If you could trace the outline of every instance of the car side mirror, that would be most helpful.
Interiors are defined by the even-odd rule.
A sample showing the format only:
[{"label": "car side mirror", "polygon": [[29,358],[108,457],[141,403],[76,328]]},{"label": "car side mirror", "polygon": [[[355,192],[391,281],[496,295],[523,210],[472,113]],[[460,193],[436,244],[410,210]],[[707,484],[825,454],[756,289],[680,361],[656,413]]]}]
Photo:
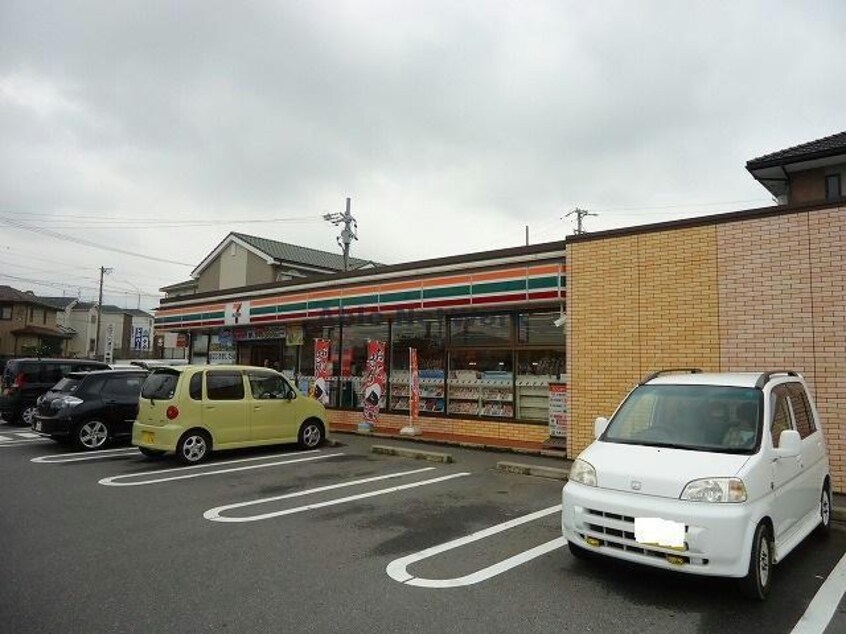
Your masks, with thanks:
[{"label": "car side mirror", "polygon": [[596,417],[594,424],[594,434],[597,439],[604,433],[608,426],[609,422],[608,418],[602,417]]},{"label": "car side mirror", "polygon": [[779,437],[779,445],[776,451],[777,458],[790,458],[798,456],[801,451],[801,438],[799,432],[795,430],[783,430]]},{"label": "car side mirror", "polygon": [[292,390],[290,390],[286,393],[285,398],[286,400],[291,401],[295,399],[296,397],[296,393]]}]

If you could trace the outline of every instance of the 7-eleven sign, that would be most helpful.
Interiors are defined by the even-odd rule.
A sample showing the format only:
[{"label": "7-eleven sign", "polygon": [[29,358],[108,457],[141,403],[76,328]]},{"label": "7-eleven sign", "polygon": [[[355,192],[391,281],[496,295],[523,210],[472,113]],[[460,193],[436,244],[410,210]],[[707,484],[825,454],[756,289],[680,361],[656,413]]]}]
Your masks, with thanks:
[{"label": "7-eleven sign", "polygon": [[225,325],[242,325],[250,323],[250,301],[241,301],[226,304],[224,319]]}]

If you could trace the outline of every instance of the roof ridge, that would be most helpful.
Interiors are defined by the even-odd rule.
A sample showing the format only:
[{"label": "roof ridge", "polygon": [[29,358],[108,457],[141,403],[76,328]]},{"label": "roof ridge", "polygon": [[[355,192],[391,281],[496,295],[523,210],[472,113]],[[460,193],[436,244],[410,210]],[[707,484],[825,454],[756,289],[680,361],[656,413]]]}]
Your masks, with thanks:
[{"label": "roof ridge", "polygon": [[[287,247],[292,247],[322,254],[335,256],[340,258],[344,256],[334,252],[318,249],[311,247],[289,243],[269,238],[236,232],[232,232],[232,235],[260,240],[265,240],[286,246]],[[351,256],[350,256],[349,260],[355,260],[363,262],[369,262],[373,260],[365,260]]]}]

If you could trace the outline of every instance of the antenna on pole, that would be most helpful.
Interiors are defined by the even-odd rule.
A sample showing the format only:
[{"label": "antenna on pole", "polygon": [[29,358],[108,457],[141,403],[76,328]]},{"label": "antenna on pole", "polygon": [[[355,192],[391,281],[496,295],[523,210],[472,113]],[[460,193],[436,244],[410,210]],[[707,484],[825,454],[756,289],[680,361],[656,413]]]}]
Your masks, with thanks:
[{"label": "antenna on pole", "polygon": [[565,213],[565,217],[570,216],[575,214],[577,227],[576,228],[575,234],[579,235],[587,232],[583,229],[583,219],[588,216],[598,216],[598,214],[584,210],[579,208],[575,208],[575,209],[566,214]]},{"label": "antenna on pole", "polygon": [[343,252],[344,271],[349,270],[349,253],[352,240],[358,240],[357,231],[357,223],[355,219],[351,214],[351,199],[347,196],[346,201],[345,213],[328,213],[323,215],[323,219],[336,226],[345,225],[340,234],[336,239]]}]

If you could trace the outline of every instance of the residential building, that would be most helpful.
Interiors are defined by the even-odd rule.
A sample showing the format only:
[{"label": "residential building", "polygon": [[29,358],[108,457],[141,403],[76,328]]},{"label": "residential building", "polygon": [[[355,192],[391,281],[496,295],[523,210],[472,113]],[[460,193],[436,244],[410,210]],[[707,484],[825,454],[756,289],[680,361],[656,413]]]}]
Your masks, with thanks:
[{"label": "residential building", "polygon": [[71,331],[59,325],[57,316],[59,311],[55,306],[37,297],[30,291],[21,291],[10,286],[0,285],[0,358],[29,355],[46,356],[60,356],[66,353],[66,343],[72,336]]}]

